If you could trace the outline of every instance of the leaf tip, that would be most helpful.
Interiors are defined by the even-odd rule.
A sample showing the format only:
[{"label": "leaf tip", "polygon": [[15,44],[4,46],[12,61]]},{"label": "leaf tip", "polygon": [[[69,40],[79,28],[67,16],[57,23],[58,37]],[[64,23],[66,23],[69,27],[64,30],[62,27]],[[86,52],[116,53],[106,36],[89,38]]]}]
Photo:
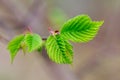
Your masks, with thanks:
[{"label": "leaf tip", "polygon": [[101,27],[104,23],[104,20],[100,20],[102,21],[99,21]]}]

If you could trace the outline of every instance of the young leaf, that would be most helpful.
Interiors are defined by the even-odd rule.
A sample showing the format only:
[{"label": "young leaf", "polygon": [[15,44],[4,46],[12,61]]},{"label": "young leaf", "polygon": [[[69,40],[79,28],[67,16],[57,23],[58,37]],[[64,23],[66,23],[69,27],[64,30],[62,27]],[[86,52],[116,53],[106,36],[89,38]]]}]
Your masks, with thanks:
[{"label": "young leaf", "polygon": [[43,48],[45,45],[45,41],[42,41],[42,45],[37,49],[38,52],[42,52]]},{"label": "young leaf", "polygon": [[23,41],[21,44],[21,48],[24,54],[25,55],[27,51],[26,52],[27,48],[26,43]]},{"label": "young leaf", "polygon": [[25,42],[28,48],[28,51],[31,52],[39,48],[39,46],[40,48],[42,44],[42,40],[41,37],[37,34],[26,34],[25,38]]},{"label": "young leaf", "polygon": [[11,63],[12,63],[15,57],[21,46],[21,44],[24,39],[24,35],[20,35],[16,37],[8,43],[8,49],[10,52],[11,59]]},{"label": "young leaf", "polygon": [[54,35],[49,36],[49,37],[46,42],[46,47],[49,58],[53,61],[60,64],[71,64],[73,60],[73,53],[72,49],[73,49],[72,45],[67,41],[62,38],[58,33],[57,35],[52,36]]},{"label": "young leaf", "polygon": [[85,15],[81,15],[76,17],[75,17],[67,21],[63,26],[60,32],[63,37],[68,40],[70,40],[76,42],[87,42],[93,39],[97,33],[100,27],[101,25],[102,27],[103,21],[92,21],[89,16]]}]

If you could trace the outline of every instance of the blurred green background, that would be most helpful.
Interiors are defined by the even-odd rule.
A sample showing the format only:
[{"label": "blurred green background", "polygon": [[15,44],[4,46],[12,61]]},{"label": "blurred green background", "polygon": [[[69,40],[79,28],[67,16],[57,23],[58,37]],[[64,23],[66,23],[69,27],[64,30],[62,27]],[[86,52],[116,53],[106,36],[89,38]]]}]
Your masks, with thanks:
[{"label": "blurred green background", "polygon": [[[120,31],[120,0],[0,0],[0,80],[120,80],[120,35],[119,37]],[[48,27],[52,27],[55,29],[59,29],[66,20],[80,14],[87,14],[94,20],[104,20],[104,24],[101,28],[97,36],[91,42],[82,44],[80,43],[72,43],[74,46],[74,59],[73,66],[69,65],[59,65],[52,62],[51,61],[46,54],[45,50],[42,51],[42,53],[34,52],[26,55],[22,54],[22,51],[19,52],[15,59],[14,64],[10,64],[9,52],[6,49],[8,41],[9,41],[15,36],[19,34],[23,33],[28,25],[32,28],[33,32],[40,34],[43,38],[49,36]]]}]

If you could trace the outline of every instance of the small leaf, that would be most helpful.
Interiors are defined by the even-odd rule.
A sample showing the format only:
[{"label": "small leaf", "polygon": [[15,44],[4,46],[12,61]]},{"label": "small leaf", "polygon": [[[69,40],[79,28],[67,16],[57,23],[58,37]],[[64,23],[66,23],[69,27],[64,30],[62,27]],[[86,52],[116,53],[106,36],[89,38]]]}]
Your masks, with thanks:
[{"label": "small leaf", "polygon": [[42,40],[41,37],[37,34],[26,34],[25,38],[25,42],[28,48],[28,51],[31,52],[39,48],[39,46],[40,48],[42,44]]},{"label": "small leaf", "polygon": [[21,47],[24,54],[25,55],[27,51],[27,47],[25,42],[24,41],[21,43]]},{"label": "small leaf", "polygon": [[43,48],[44,47],[40,47],[37,49],[38,52],[42,52]]},{"label": "small leaf", "polygon": [[49,58],[53,61],[60,64],[71,64],[73,60],[73,53],[72,49],[73,49],[72,45],[67,41],[62,38],[58,33],[57,35],[52,36],[54,35],[49,36],[49,37],[46,42],[46,47]]},{"label": "small leaf", "polygon": [[42,41],[42,45],[37,49],[38,52],[42,52],[43,48],[45,45],[45,41]]},{"label": "small leaf", "polygon": [[75,17],[67,21],[63,26],[60,32],[63,37],[68,40],[70,40],[76,42],[87,42],[93,39],[96,35],[100,27],[101,25],[102,27],[103,21],[92,21],[89,16],[85,15],[81,15],[76,17]]},{"label": "small leaf", "polygon": [[17,36],[8,43],[8,49],[10,52],[11,60],[11,62],[12,64],[15,57],[21,46],[21,43],[24,39],[24,35],[23,34],[18,36]]}]

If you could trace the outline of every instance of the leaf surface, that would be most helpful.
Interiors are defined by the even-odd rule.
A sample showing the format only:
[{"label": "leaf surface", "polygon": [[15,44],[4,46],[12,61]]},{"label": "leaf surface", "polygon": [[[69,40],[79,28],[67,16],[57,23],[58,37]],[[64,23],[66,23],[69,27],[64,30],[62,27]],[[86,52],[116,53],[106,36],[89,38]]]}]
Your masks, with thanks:
[{"label": "leaf surface", "polygon": [[7,47],[10,52],[11,59],[11,63],[12,63],[15,57],[21,46],[21,44],[24,39],[24,35],[23,34],[18,36],[17,36],[11,40],[8,44],[8,47]]},{"label": "leaf surface", "polygon": [[87,42],[93,39],[96,35],[100,27],[101,25],[102,27],[103,21],[92,21],[88,15],[81,15],[76,17],[75,17],[67,21],[63,26],[60,31],[61,34],[65,39],[70,40],[74,42]]},{"label": "leaf surface", "polygon": [[71,64],[73,61],[73,48],[71,44],[67,41],[62,38],[58,33],[57,35],[52,36],[54,35],[49,36],[46,42],[46,47],[49,58],[53,61],[59,64]]},{"label": "leaf surface", "polygon": [[28,52],[31,52],[39,48],[39,46],[40,48],[42,44],[42,40],[41,37],[37,34],[26,34],[25,38],[25,42],[28,48]]}]

